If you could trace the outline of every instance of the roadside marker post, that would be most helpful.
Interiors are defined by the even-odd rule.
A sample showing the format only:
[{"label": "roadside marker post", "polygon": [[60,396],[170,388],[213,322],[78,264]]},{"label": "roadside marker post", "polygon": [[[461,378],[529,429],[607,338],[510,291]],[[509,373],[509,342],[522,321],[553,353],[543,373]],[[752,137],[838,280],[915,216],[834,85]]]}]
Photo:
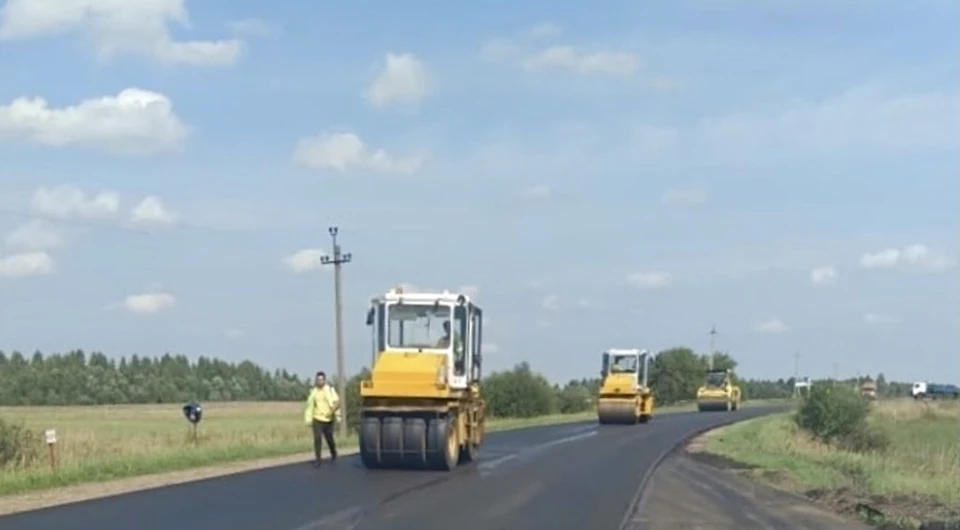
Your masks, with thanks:
[{"label": "roadside marker post", "polygon": [[56,455],[55,446],[57,442],[56,429],[47,429],[44,433],[45,441],[48,447],[48,450],[51,472],[56,474]]}]

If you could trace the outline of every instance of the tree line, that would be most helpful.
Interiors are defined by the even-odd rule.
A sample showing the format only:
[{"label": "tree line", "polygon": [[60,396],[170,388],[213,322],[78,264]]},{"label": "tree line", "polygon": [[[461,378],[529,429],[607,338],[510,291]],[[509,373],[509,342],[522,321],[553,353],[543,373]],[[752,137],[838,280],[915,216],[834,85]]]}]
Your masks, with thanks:
[{"label": "tree line", "polygon": [[[141,356],[111,358],[102,353],[76,350],[65,353],[47,355],[37,352],[28,358],[19,352],[0,353],[0,406],[181,403],[191,400],[203,402],[232,401],[298,401],[304,399],[313,379],[281,370],[270,371],[250,361],[236,363],[202,356],[192,362],[185,355]],[[600,384],[599,357],[596,374],[561,384],[552,383],[524,361],[510,369],[489,373],[483,378],[483,393],[490,415],[498,417],[528,417],[547,414],[583,412],[591,408]],[[660,351],[651,359],[649,380],[658,404],[669,404],[692,399],[698,386],[702,383],[710,358],[683,346]],[[793,394],[793,377],[773,380],[738,380],[746,399],[788,398]],[[347,381],[347,417],[356,418],[352,412],[358,407],[360,381],[370,375],[366,368]],[[909,384],[889,382],[880,374],[875,378],[880,396],[909,395]],[[737,370],[737,361],[726,352],[714,355],[714,368]],[[852,386],[859,381],[849,380]]]}]

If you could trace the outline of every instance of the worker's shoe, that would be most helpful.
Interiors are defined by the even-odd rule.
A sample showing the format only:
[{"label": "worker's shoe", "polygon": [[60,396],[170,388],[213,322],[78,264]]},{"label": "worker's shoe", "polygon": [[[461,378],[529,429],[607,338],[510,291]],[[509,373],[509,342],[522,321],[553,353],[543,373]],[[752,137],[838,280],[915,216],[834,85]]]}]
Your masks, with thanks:
[{"label": "worker's shoe", "polygon": [[317,460],[312,463],[313,467],[317,468],[321,467],[322,463],[320,460]]}]

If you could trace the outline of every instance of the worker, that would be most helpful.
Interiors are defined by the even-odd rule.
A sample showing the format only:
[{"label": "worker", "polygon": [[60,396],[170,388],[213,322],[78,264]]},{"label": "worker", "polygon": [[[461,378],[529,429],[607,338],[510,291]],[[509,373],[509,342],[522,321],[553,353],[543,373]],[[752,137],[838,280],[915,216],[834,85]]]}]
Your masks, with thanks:
[{"label": "worker", "polygon": [[304,413],[304,422],[312,428],[316,467],[321,466],[321,456],[323,441],[326,440],[331,457],[331,463],[337,459],[337,448],[333,433],[334,421],[340,417],[340,399],[335,389],[326,383],[326,374],[322,371],[318,371],[315,376],[315,383],[307,398]]},{"label": "worker", "polygon": [[[462,340],[459,333],[453,333],[453,337],[455,368],[459,374],[464,372],[464,353]],[[445,348],[449,347],[451,339],[451,328],[449,320],[445,320],[442,325],[444,332],[444,336],[438,341],[437,346],[439,348]]]}]

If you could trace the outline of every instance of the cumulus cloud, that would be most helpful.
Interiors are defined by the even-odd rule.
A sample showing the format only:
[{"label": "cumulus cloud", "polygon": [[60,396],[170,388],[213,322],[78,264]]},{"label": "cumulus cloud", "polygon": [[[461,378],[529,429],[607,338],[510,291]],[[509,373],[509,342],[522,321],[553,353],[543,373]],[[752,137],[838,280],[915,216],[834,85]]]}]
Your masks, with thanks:
[{"label": "cumulus cloud", "polygon": [[31,276],[48,275],[56,272],[56,267],[53,259],[47,252],[40,251],[15,254],[0,258],[0,277],[4,277],[13,279]]},{"label": "cumulus cloud", "polygon": [[597,51],[588,51],[571,46],[560,45],[550,47],[526,57],[521,64],[524,70],[531,72],[564,71],[584,75],[597,74],[615,76],[627,76],[635,74],[643,65],[639,56],[629,52],[601,50]]},{"label": "cumulus cloud", "polygon": [[138,224],[172,225],[176,223],[179,218],[179,214],[168,209],[165,205],[160,197],[154,196],[147,196],[131,209],[130,216],[131,221]]},{"label": "cumulus cloud", "polygon": [[7,245],[12,248],[16,248],[28,251],[38,251],[52,249],[61,246],[64,242],[63,236],[49,222],[39,219],[34,219],[22,224],[17,227],[7,235],[5,240]]},{"label": "cumulus cloud", "polygon": [[952,260],[932,250],[924,244],[915,244],[900,248],[891,247],[874,252],[868,252],[863,254],[860,259],[860,267],[867,269],[885,269],[942,271],[952,265]]},{"label": "cumulus cloud", "polygon": [[139,314],[155,314],[173,308],[176,303],[176,298],[171,294],[163,292],[151,292],[126,296],[122,304],[128,311]]},{"label": "cumulus cloud", "polygon": [[832,266],[820,266],[812,269],[809,274],[810,282],[815,285],[829,285],[836,282],[838,275],[836,269]]},{"label": "cumulus cloud", "polygon": [[627,282],[634,287],[641,289],[651,289],[667,287],[673,283],[673,277],[670,273],[655,271],[637,272],[632,273],[627,276]]},{"label": "cumulus cloud", "polygon": [[175,23],[186,27],[190,22],[184,0],[8,0],[0,10],[0,40],[23,40],[68,34],[79,34],[92,45],[98,58],[105,60],[121,55],[131,55],[145,57],[161,63],[197,66],[226,66],[234,64],[239,60],[242,50],[242,41],[234,39],[176,41],[171,34],[170,25]]},{"label": "cumulus cloud", "polygon": [[423,156],[394,156],[381,149],[373,149],[366,145],[355,133],[325,133],[316,136],[301,139],[296,148],[293,161],[308,168],[316,170],[331,170],[342,172],[354,169],[362,169],[386,173],[409,174],[417,173],[424,161]]},{"label": "cumulus cloud", "polygon": [[552,188],[549,185],[543,184],[530,186],[521,190],[519,194],[524,198],[534,200],[549,198],[553,192]]},{"label": "cumulus cloud", "polygon": [[189,133],[189,129],[174,112],[172,101],[163,94],[137,88],[127,88],[116,95],[86,100],[72,106],[53,108],[44,98],[17,98],[8,105],[0,106],[0,141],[20,139],[52,147],[80,147],[120,155],[149,155],[178,148]]},{"label": "cumulus cloud", "polygon": [[545,297],[541,302],[541,307],[548,311],[558,311],[561,309],[560,300],[560,296],[552,294]]},{"label": "cumulus cloud", "polygon": [[106,218],[114,216],[120,208],[120,194],[107,190],[101,191],[93,195],[89,195],[84,191],[73,185],[59,185],[52,187],[41,187],[34,191],[31,201],[31,207],[37,212],[44,215],[63,219],[76,218]]},{"label": "cumulus cloud", "polygon": [[779,334],[789,332],[789,327],[778,318],[770,318],[756,324],[755,329],[757,332],[769,334]]},{"label": "cumulus cloud", "polygon": [[467,296],[473,299],[476,299],[479,293],[479,288],[474,285],[464,285],[459,287],[458,292]]},{"label": "cumulus cloud", "polygon": [[323,264],[321,260],[323,256],[329,255],[325,250],[314,248],[309,248],[298,251],[285,257],[283,260],[284,265],[289,270],[296,273],[303,273],[323,268]]},{"label": "cumulus cloud", "polygon": [[377,108],[405,104],[413,105],[418,103],[432,92],[431,83],[425,65],[411,53],[398,54],[388,53],[379,69],[378,75],[365,92],[364,96],[368,103]]}]

